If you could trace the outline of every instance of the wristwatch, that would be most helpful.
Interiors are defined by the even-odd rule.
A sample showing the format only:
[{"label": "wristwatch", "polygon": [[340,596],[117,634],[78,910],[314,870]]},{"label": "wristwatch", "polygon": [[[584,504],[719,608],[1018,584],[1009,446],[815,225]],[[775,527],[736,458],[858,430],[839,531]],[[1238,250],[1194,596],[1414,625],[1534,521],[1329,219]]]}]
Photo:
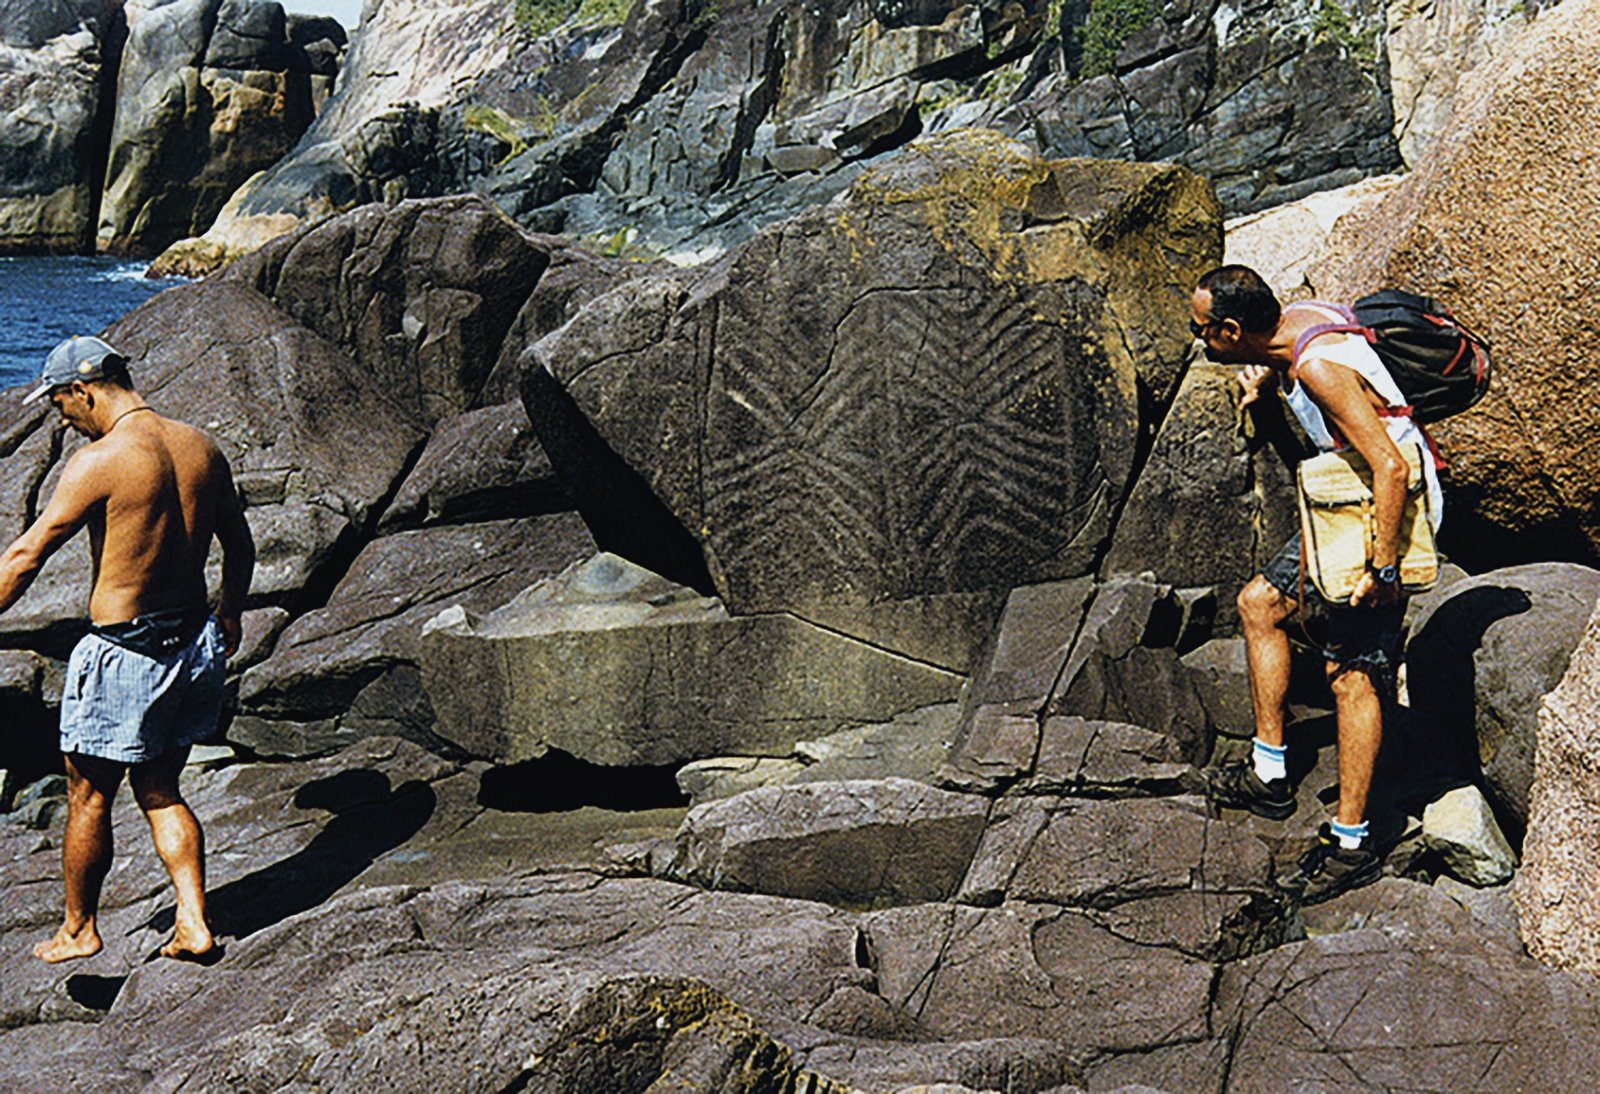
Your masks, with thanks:
[{"label": "wristwatch", "polygon": [[1394,563],[1377,568],[1374,572],[1375,576],[1378,582],[1387,585],[1392,585],[1397,583],[1399,575],[1398,568]]}]

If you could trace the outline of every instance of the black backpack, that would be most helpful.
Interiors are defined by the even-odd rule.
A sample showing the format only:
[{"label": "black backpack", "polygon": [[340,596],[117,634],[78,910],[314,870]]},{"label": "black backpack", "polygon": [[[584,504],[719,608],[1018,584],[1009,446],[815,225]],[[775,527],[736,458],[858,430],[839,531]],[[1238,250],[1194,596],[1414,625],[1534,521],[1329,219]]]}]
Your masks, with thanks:
[{"label": "black backpack", "polygon": [[1482,400],[1488,389],[1491,371],[1487,344],[1456,321],[1437,300],[1399,290],[1384,290],[1359,298],[1352,308],[1323,304],[1318,307],[1335,309],[1347,317],[1347,322],[1316,325],[1302,333],[1295,344],[1295,360],[1308,340],[1325,333],[1350,333],[1365,336],[1410,404],[1410,416],[1419,423],[1435,422],[1463,412]]}]

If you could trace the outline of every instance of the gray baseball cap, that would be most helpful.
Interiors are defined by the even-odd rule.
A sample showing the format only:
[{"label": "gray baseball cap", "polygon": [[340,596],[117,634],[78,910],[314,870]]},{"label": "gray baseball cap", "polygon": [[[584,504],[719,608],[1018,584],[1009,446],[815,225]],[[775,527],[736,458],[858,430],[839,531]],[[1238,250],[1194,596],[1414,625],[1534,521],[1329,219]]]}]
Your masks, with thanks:
[{"label": "gray baseball cap", "polygon": [[60,343],[47,357],[38,387],[23,399],[24,405],[46,396],[51,390],[79,381],[87,382],[103,378],[107,365],[126,364],[127,358],[103,340],[92,336],[75,336]]}]

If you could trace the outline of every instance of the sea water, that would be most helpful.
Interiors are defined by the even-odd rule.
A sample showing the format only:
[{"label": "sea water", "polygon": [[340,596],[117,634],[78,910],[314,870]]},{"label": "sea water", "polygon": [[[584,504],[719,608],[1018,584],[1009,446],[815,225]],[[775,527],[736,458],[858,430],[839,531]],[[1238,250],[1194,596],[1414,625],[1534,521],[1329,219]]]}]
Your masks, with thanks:
[{"label": "sea water", "polygon": [[146,279],[146,262],[95,256],[0,256],[0,389],[34,382],[39,375],[47,353],[62,340],[76,334],[100,334],[108,325],[161,290],[183,283],[183,279]]}]

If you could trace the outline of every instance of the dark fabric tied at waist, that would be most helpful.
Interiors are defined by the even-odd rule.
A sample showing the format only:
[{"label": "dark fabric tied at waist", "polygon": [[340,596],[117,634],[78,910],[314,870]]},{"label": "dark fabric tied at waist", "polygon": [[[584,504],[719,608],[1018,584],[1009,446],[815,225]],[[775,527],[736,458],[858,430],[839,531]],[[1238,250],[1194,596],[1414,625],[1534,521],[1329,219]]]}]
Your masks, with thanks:
[{"label": "dark fabric tied at waist", "polygon": [[155,658],[169,656],[188,647],[201,632],[209,616],[209,609],[203,608],[177,609],[149,613],[124,622],[90,626],[90,632],[136,653]]}]

